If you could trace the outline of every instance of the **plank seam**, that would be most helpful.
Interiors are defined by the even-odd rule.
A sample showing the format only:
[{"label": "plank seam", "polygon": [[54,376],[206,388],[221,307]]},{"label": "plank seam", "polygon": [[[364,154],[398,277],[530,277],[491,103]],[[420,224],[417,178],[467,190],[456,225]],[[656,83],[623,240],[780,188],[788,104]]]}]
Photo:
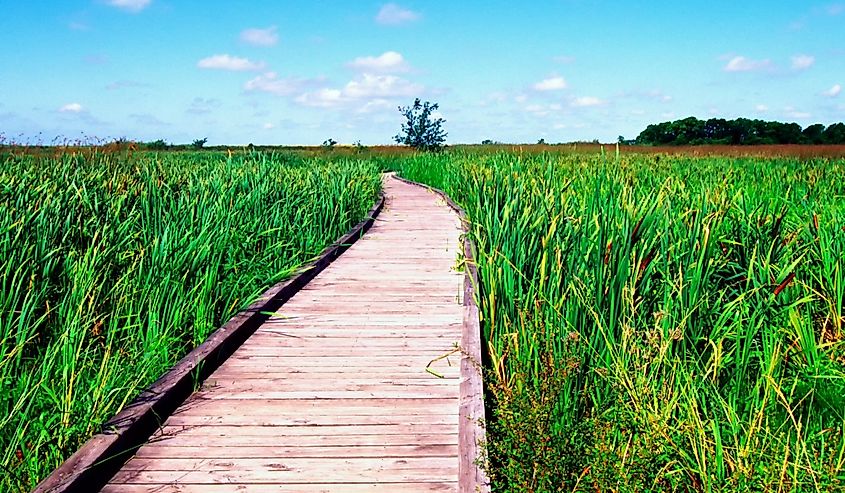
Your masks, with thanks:
[{"label": "plank seam", "polygon": [[151,385],[145,389],[121,411],[103,425],[102,431],[90,439],[75,453],[36,486],[32,493],[56,493],[87,492],[100,490],[135,452],[142,445],[159,429],[161,425],[203,382],[219,366],[289,299],[303,288],[369,230],[385,204],[385,196],[382,191],[366,217],[326,249],[311,262],[297,270],[294,276],[271,287],[246,309],[235,315]]}]

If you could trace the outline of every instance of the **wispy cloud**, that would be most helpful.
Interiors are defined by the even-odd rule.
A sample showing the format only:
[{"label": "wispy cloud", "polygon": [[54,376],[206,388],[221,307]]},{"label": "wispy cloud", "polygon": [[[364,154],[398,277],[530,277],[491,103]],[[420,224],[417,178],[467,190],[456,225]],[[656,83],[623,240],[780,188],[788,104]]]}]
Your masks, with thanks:
[{"label": "wispy cloud", "polygon": [[631,98],[635,100],[646,101],[655,101],[665,103],[671,102],[674,98],[671,96],[658,89],[653,89],[651,90],[641,90],[627,91],[619,94],[618,97],[623,98]]},{"label": "wispy cloud", "polygon": [[221,101],[213,98],[209,98],[195,97],[189,106],[186,110],[187,113],[198,115],[211,113],[215,109],[221,107]]},{"label": "wispy cloud", "polygon": [[267,28],[251,28],[243,30],[240,35],[240,40],[245,43],[256,46],[273,46],[277,44],[279,39],[276,26],[272,26]]},{"label": "wispy cloud", "polygon": [[409,71],[410,67],[400,53],[393,51],[389,51],[377,56],[371,56],[359,57],[348,63],[347,66],[353,69],[365,72],[394,73],[405,72]]},{"label": "wispy cloud", "polygon": [[763,104],[757,104],[755,107],[755,111],[759,113],[764,113],[768,111],[769,109],[767,105]]},{"label": "wispy cloud", "polygon": [[139,124],[142,125],[154,127],[161,127],[170,126],[170,124],[161,120],[152,114],[148,113],[141,113],[137,114],[130,114],[129,117]]},{"label": "wispy cloud", "polygon": [[381,7],[375,18],[376,22],[383,25],[397,25],[409,23],[417,20],[421,18],[421,15],[417,12],[402,7],[394,3],[387,3]]},{"label": "wispy cloud", "polygon": [[150,85],[143,83],[139,82],[130,80],[118,80],[107,85],[104,87],[108,90],[117,90],[126,88],[143,87],[147,87]]},{"label": "wispy cloud", "polygon": [[808,112],[798,110],[791,106],[784,107],[784,113],[787,117],[795,119],[807,119],[813,116]]},{"label": "wispy cloud", "polygon": [[576,61],[576,57],[572,56],[565,55],[561,55],[559,56],[555,56],[551,59],[556,63],[567,64],[573,63]]},{"label": "wispy cloud", "polygon": [[85,111],[84,107],[80,103],[72,102],[74,103],[69,103],[62,106],[57,110],[61,113],[81,113]]},{"label": "wispy cloud", "polygon": [[537,91],[553,91],[566,89],[568,85],[566,81],[563,77],[559,76],[552,76],[536,83],[532,85],[532,88]]},{"label": "wispy cloud", "polygon": [[827,6],[825,10],[828,15],[833,16],[837,16],[845,12],[845,4],[841,3],[831,4],[831,5]]},{"label": "wispy cloud", "polygon": [[148,7],[151,3],[151,0],[107,0],[107,4],[114,7],[119,8],[128,12],[137,13]]},{"label": "wispy cloud", "polygon": [[537,104],[535,103],[524,106],[524,111],[538,117],[544,117],[550,114],[561,111],[563,107],[558,103],[554,103],[546,105],[544,104]]},{"label": "wispy cloud", "polygon": [[815,57],[808,55],[803,54],[799,55],[791,56],[791,66],[793,70],[800,71],[805,70],[809,68],[814,65],[815,61]]},{"label": "wispy cloud", "polygon": [[198,68],[208,69],[234,71],[255,71],[263,69],[265,65],[263,62],[255,62],[245,58],[237,57],[226,54],[218,54],[200,60],[197,64]]},{"label": "wispy cloud", "polygon": [[723,68],[723,71],[728,72],[749,72],[767,70],[772,68],[772,63],[770,59],[758,60],[749,59],[743,56],[733,56]]},{"label": "wispy cloud", "polygon": [[571,106],[576,107],[592,107],[604,105],[606,102],[599,98],[591,96],[585,96],[581,97],[577,97],[571,101]]},{"label": "wispy cloud", "polygon": [[824,96],[832,98],[838,97],[842,90],[842,86],[839,84],[835,84],[829,89],[820,93]]},{"label": "wispy cloud", "polygon": [[319,80],[297,78],[295,77],[280,78],[276,72],[266,72],[246,82],[243,89],[247,92],[262,92],[272,94],[279,96],[291,96],[303,90],[308,87],[316,84]]}]

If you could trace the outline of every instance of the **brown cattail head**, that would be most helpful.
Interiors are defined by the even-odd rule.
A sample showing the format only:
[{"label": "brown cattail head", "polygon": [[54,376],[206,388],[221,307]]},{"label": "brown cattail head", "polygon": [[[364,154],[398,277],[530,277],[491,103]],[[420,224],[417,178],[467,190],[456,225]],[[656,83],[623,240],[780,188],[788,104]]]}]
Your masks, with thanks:
[{"label": "brown cattail head", "polygon": [[643,222],[645,216],[643,216],[637,223],[634,228],[631,235],[631,245],[635,244],[639,238],[639,231]]},{"label": "brown cattail head", "polygon": [[776,238],[779,236],[782,223],[787,211],[787,207],[785,205],[782,209],[781,214],[776,218],[775,222],[771,231],[771,238]]},{"label": "brown cattail head", "polygon": [[653,260],[658,250],[656,245],[649,252],[646,256],[640,263],[639,268],[639,273],[641,276],[648,267]]},{"label": "brown cattail head", "polygon": [[792,272],[775,288],[774,293],[775,296],[779,295],[788,285],[792,283],[796,273]]}]

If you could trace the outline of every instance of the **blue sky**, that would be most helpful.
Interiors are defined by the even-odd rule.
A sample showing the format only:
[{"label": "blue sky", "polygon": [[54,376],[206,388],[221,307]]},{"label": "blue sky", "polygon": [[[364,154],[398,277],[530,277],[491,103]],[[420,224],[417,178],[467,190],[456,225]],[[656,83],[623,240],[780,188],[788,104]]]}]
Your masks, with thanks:
[{"label": "blue sky", "polygon": [[593,140],[614,141],[618,135],[634,138],[647,124],[689,116],[734,118],[741,116],[812,124],[845,121],[845,2],[779,1],[653,1],[551,0],[522,4],[510,1],[307,1],[193,2],[170,0],[44,0],[5,3],[0,21],[0,130],[7,140],[51,142],[54,137],[125,138],[183,143],[206,136],[211,144],[318,144],[330,137],[342,143],[388,144],[402,122],[396,106],[410,104],[416,96],[439,103],[450,143],[470,143],[488,139],[510,142]]}]

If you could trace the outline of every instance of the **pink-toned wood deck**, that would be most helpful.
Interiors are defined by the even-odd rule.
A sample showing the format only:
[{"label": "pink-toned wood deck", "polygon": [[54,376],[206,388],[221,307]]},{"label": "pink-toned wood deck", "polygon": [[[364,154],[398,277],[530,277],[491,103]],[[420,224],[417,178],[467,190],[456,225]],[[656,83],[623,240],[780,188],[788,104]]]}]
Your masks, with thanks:
[{"label": "pink-toned wood deck", "polygon": [[459,453],[460,352],[443,359],[461,340],[464,312],[462,304],[464,275],[455,270],[459,258],[461,226],[458,216],[435,193],[388,177],[385,182],[387,204],[368,233],[289,301],[233,354],[164,424],[160,431],[129,460],[103,491],[112,492],[210,492],[237,491],[276,492],[365,492],[458,491]]}]

